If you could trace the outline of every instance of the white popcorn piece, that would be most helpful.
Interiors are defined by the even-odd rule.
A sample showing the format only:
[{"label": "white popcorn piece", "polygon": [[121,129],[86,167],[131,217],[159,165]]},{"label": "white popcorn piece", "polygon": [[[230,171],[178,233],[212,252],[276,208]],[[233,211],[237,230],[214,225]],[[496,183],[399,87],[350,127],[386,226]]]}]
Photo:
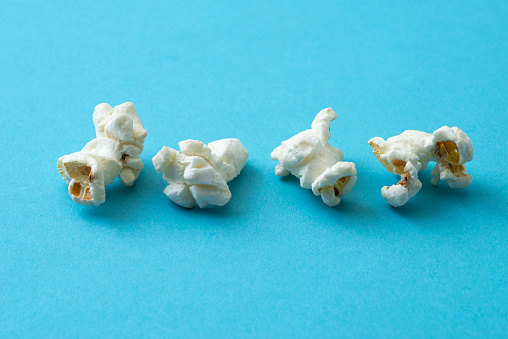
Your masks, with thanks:
[{"label": "white popcorn piece", "polygon": [[357,180],[355,163],[349,162],[342,162],[344,155],[340,149],[332,146],[327,142],[330,138],[330,123],[337,118],[337,114],[330,107],[319,112],[312,123],[311,128],[300,133],[281,143],[271,154],[271,158],[279,163],[275,168],[275,175],[280,176],[285,176],[292,174],[300,179],[301,188],[311,189],[316,196],[321,196],[323,202],[329,206],[335,206],[340,203],[342,197],[348,194]]},{"label": "white popcorn piece", "polygon": [[121,146],[120,147],[122,167],[119,177],[122,183],[126,186],[132,186],[137,179],[143,167],[142,161],[139,157],[143,149],[143,145],[147,134],[132,102],[128,102],[112,108],[109,104],[105,103],[96,106],[93,117],[97,137],[107,137],[119,141]]},{"label": "white popcorn piece", "polygon": [[412,197],[418,193],[422,186],[418,178],[418,172],[426,169],[430,161],[435,161],[436,165],[432,172],[432,184],[437,185],[440,180],[446,180],[451,188],[463,188],[469,186],[473,177],[466,172],[465,163],[472,160],[474,152],[472,143],[465,133],[456,127],[443,126],[432,134],[413,130],[408,130],[398,135],[385,140],[379,137],[374,137],[368,143],[373,149],[373,153],[389,172],[400,175],[401,179],[398,183],[390,187],[384,186],[380,192],[390,205],[397,207],[404,205]]},{"label": "white popcorn piece", "polygon": [[58,161],[58,170],[69,186],[68,190],[72,200],[80,204],[97,206],[105,201],[105,187],[114,181],[117,176],[121,179],[122,184],[129,186],[133,185],[143,167],[142,161],[139,157],[143,149],[143,144],[147,134],[132,103],[127,102],[113,108],[107,103],[96,106],[93,117],[97,138],[93,139],[79,152],[63,156]]},{"label": "white popcorn piece", "polygon": [[163,177],[169,184],[163,192],[175,203],[183,207],[192,208],[195,204],[202,208],[211,205],[223,206],[228,203],[231,198],[231,193],[226,183],[238,176],[245,165],[249,155],[246,149],[238,139],[231,138],[214,141],[206,145],[200,141],[191,139],[179,142],[180,151],[164,146],[152,159],[155,168],[158,173],[163,173]]},{"label": "white popcorn piece", "polygon": [[437,185],[440,180],[446,180],[449,186],[453,188],[464,188],[469,186],[472,181],[472,175],[468,174],[464,164],[471,161],[474,155],[474,148],[471,140],[464,132],[456,127],[450,128],[445,126],[433,132],[433,142],[436,146],[435,152],[436,164],[432,172],[432,181],[433,185]]}]

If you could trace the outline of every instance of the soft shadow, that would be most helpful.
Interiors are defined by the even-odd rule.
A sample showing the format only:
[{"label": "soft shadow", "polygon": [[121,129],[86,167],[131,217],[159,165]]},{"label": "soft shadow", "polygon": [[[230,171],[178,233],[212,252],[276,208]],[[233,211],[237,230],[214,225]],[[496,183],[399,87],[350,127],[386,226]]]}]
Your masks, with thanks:
[{"label": "soft shadow", "polygon": [[[106,187],[106,201],[99,206],[79,206],[79,213],[82,218],[88,220],[92,225],[105,226],[119,230],[126,231],[141,227],[145,227],[147,223],[160,223],[170,226],[182,227],[184,225],[174,220],[192,218],[192,224],[188,224],[189,227],[198,229],[202,227],[209,228],[213,223],[216,227],[233,228],[243,224],[238,221],[238,217],[247,215],[251,211],[252,201],[256,196],[260,183],[260,172],[251,165],[247,164],[240,174],[228,184],[232,193],[232,199],[224,206],[208,206],[202,209],[196,206],[190,209],[182,207],[174,203],[163,194],[163,190],[167,186],[167,182],[158,174],[153,171],[142,172],[136,183],[130,187],[124,187],[118,179],[113,183]],[[225,222],[216,222],[221,219]]]},{"label": "soft shadow", "polygon": [[373,207],[361,202],[360,200],[355,199],[352,197],[347,196],[341,200],[340,204],[332,208],[335,212],[340,214],[342,216],[355,219],[363,222],[367,219],[376,219],[379,214]]},{"label": "soft shadow", "polygon": [[460,214],[466,213],[470,210],[477,208],[480,201],[491,200],[494,198],[489,191],[485,190],[481,185],[473,184],[466,188],[457,189],[449,187],[446,182],[440,182],[437,186],[433,186],[428,179],[422,179],[423,186],[419,193],[409,200],[406,205],[399,207],[390,207],[395,214],[408,219],[438,219],[447,217],[456,218]]},{"label": "soft shadow", "polygon": [[374,220],[379,217],[379,211],[373,208],[364,194],[362,194],[363,190],[367,189],[368,183],[364,182],[357,182],[350,192],[345,196],[341,198],[341,202],[337,205],[332,207],[325,204],[320,196],[315,196],[311,190],[300,187],[299,179],[291,175],[287,177],[282,177],[281,183],[288,187],[283,189],[290,194],[293,189],[300,199],[294,202],[296,204],[304,204],[308,206],[311,214],[327,216],[338,220],[351,219],[359,223]]},{"label": "soft shadow", "polygon": [[136,225],[135,219],[145,212],[150,196],[154,194],[156,190],[162,189],[159,184],[160,179],[150,173],[141,172],[139,178],[133,186],[124,186],[118,178],[111,184],[106,187],[106,198],[104,203],[98,206],[88,206],[79,211],[80,215],[93,221],[101,222],[105,219],[108,219],[108,225],[113,226],[117,224],[123,227],[132,226]]},{"label": "soft shadow", "polygon": [[287,183],[291,183],[295,182],[296,183],[300,186],[300,179],[299,179],[295,176],[291,174],[290,174],[286,176],[277,176],[281,181],[282,182]]},{"label": "soft shadow", "polygon": [[282,185],[287,186],[288,187],[283,189],[288,193],[290,188],[298,191],[298,196],[306,199],[304,200],[306,201],[300,200],[294,203],[302,204],[300,203],[307,204],[316,213],[329,215],[335,217],[342,216],[364,221],[367,219],[374,219],[378,215],[377,211],[362,201],[365,197],[358,194],[357,193],[371,188],[368,187],[369,183],[364,180],[360,180],[356,182],[350,193],[343,197],[338,205],[331,207],[325,204],[322,200],[321,196],[315,196],[311,190],[300,187],[300,180],[292,174],[282,177],[276,177]]}]

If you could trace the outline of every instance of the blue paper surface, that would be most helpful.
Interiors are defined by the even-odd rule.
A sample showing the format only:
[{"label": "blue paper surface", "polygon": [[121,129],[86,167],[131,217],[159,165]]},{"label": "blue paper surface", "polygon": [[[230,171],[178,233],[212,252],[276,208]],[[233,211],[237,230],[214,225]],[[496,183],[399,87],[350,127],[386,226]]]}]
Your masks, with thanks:
[{"label": "blue paper surface", "polygon": [[[508,115],[508,4],[504,1],[426,1],[422,3],[395,1],[285,1],[265,2],[193,1],[179,2],[126,1],[70,3],[66,1],[2,1],[0,8],[0,123],[2,135],[0,258],[0,336],[5,337],[130,337],[153,336],[190,337],[461,337],[468,336],[502,337],[508,335],[507,123]],[[95,105],[105,102],[115,105],[133,101],[148,133],[143,154],[144,169],[134,187],[124,187],[117,181],[106,188],[106,202],[97,208],[73,204],[55,164],[59,157],[79,150],[95,136],[92,115]],[[474,177],[470,188],[453,190],[443,182],[433,188],[429,169],[419,174],[424,188],[404,207],[392,209],[380,195],[381,186],[395,184],[398,179],[386,171],[372,153],[367,141],[376,135],[386,139],[409,128],[431,132],[444,125],[460,127],[474,141],[475,158],[466,168]],[[167,183],[155,171],[150,159],[165,145],[176,149],[179,141],[190,138],[206,142],[229,137],[239,138],[251,154],[244,170],[230,185],[233,197],[226,207],[187,210],[172,203],[162,192]],[[295,177],[276,178],[270,153],[280,142],[309,127],[316,113],[326,107],[333,107],[340,117],[332,123],[330,143],[344,150],[345,160],[357,163],[358,181],[349,195],[335,209],[327,206],[309,190],[302,189]]]}]

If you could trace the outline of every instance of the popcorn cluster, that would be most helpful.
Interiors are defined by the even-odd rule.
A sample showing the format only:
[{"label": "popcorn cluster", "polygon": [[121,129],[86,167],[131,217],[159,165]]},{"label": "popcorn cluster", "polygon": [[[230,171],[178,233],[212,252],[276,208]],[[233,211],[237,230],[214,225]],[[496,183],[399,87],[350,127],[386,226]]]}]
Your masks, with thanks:
[{"label": "popcorn cluster", "polygon": [[227,183],[239,175],[246,163],[249,154],[240,141],[232,138],[214,141],[205,146],[203,142],[191,139],[179,142],[180,151],[164,146],[153,158],[154,167],[158,173],[163,173],[163,179],[167,180],[169,185],[165,188],[164,192],[174,203],[187,208],[192,208],[195,204],[202,208],[211,205],[223,206],[228,203],[232,196]]},{"label": "popcorn cluster", "polygon": [[464,188],[470,185],[472,177],[466,170],[465,164],[473,159],[474,149],[471,140],[463,131],[456,127],[443,126],[432,134],[413,130],[408,130],[398,135],[385,140],[379,137],[374,137],[368,143],[373,149],[373,153],[389,172],[400,175],[401,179],[398,183],[390,187],[386,186],[382,188],[381,193],[390,205],[397,207],[404,205],[412,197],[418,193],[422,186],[418,178],[418,172],[427,168],[429,162],[433,160],[436,164],[432,172],[432,184],[436,185],[442,180],[446,180],[449,186],[453,188]]},{"label": "popcorn cluster", "polygon": [[144,165],[139,157],[143,149],[143,144],[147,134],[132,103],[128,102],[112,108],[107,102],[96,106],[93,117],[97,137],[86,144],[82,151],[63,156],[58,161],[58,170],[68,185],[69,194],[72,200],[80,204],[97,206],[105,201],[105,186],[110,185],[118,175],[123,185],[130,186],[136,181]]},{"label": "popcorn cluster", "polygon": [[319,112],[312,123],[311,129],[306,130],[281,143],[271,154],[271,158],[279,163],[275,168],[275,174],[279,176],[285,176],[292,174],[300,179],[301,188],[311,189],[315,196],[321,196],[323,202],[329,206],[334,206],[340,203],[342,197],[347,195],[357,180],[355,163],[349,162],[342,162],[344,155],[341,149],[331,146],[328,142],[331,136],[330,127],[331,122],[337,118],[337,114],[330,107]]}]

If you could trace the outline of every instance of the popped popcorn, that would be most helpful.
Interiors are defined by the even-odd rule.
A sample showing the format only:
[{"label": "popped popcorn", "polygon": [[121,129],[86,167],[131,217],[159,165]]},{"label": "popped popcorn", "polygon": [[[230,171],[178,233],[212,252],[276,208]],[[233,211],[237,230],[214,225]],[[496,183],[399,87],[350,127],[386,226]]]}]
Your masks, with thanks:
[{"label": "popped popcorn", "polygon": [[275,175],[280,176],[285,176],[292,174],[300,179],[301,188],[311,189],[315,196],[321,196],[323,202],[329,206],[334,206],[340,203],[342,197],[347,195],[357,180],[355,163],[349,162],[343,162],[344,153],[338,148],[331,146],[328,142],[331,136],[330,127],[331,122],[337,118],[337,114],[329,107],[319,112],[312,123],[311,128],[299,133],[287,140],[282,142],[271,154],[272,159],[279,162],[275,168]]},{"label": "popped popcorn", "polygon": [[456,127],[450,128],[445,126],[433,132],[433,142],[436,146],[435,154],[436,164],[432,172],[432,181],[433,185],[437,185],[440,180],[445,180],[451,188],[464,188],[470,185],[472,181],[472,175],[468,174],[464,164],[471,161],[474,155],[474,148],[471,140],[464,132]]},{"label": "popped popcorn", "polygon": [[472,160],[474,153],[474,149],[471,141],[465,133],[456,127],[443,126],[432,134],[413,130],[408,130],[398,135],[385,140],[379,137],[374,137],[368,143],[373,149],[373,153],[389,172],[400,175],[401,179],[398,183],[390,187],[384,186],[381,191],[382,196],[387,200],[390,205],[397,207],[404,205],[409,199],[418,193],[423,185],[418,178],[418,172],[426,169],[430,161],[437,162],[432,172],[432,185],[437,185],[440,180],[446,180],[449,186],[453,188],[463,188],[469,186],[473,178],[466,170],[465,163]]},{"label": "popped popcorn", "polygon": [[163,192],[175,203],[183,207],[191,208],[196,204],[201,208],[211,205],[223,206],[228,203],[232,196],[227,183],[239,175],[245,165],[249,155],[246,149],[238,139],[231,138],[214,141],[206,145],[201,141],[189,139],[179,142],[180,151],[164,146],[152,159],[155,168],[158,173],[163,173],[163,177],[169,184]]},{"label": "popped popcorn", "polygon": [[143,167],[142,161],[139,157],[143,149],[143,146],[147,133],[137,113],[133,103],[128,102],[112,108],[109,104],[105,103],[96,106],[93,117],[97,137],[107,137],[119,141],[120,147],[122,168],[119,175],[121,182],[126,186],[132,186],[137,179]]},{"label": "popped popcorn", "polygon": [[72,200],[80,204],[97,206],[105,201],[105,186],[110,185],[118,175],[123,185],[130,186],[136,181],[144,165],[139,157],[143,149],[143,144],[147,134],[132,103],[127,102],[113,108],[107,103],[96,106],[93,117],[97,138],[91,140],[81,151],[60,157],[57,166],[58,170],[68,185],[69,194]]}]

